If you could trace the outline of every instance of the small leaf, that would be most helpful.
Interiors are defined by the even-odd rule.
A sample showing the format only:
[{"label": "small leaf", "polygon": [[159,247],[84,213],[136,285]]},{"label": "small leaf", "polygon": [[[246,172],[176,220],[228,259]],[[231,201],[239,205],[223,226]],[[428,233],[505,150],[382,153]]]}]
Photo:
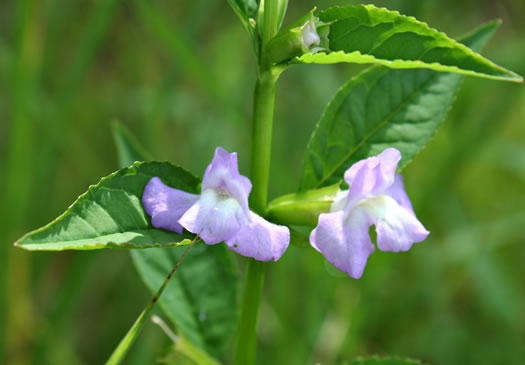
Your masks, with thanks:
[{"label": "small leaf", "polygon": [[254,45],[257,41],[257,36],[255,28],[252,22],[254,22],[257,16],[260,0],[228,0],[229,4],[233,9],[252,38]]},{"label": "small leaf", "polygon": [[278,3],[278,16],[276,17],[277,21],[276,31],[277,31],[281,28],[284,18],[285,17],[288,5],[288,0],[279,0]]},{"label": "small leaf", "polygon": [[179,235],[173,232],[155,229],[151,224],[150,218],[144,211],[141,200],[144,188],[151,177],[158,176],[168,185],[189,192],[196,193],[199,185],[199,180],[183,169],[166,162],[137,162],[130,167],[122,169],[103,179],[96,185],[90,187],[86,193],[82,195],[59,217],[49,224],[22,237],[15,245],[28,250],[50,250],[54,251],[69,250],[86,250],[117,247],[122,248],[139,248],[189,245],[192,235]]},{"label": "small leaf", "polygon": [[257,12],[259,7],[260,0],[228,0],[235,12],[246,19],[253,18],[251,19],[256,19]]},{"label": "small leaf", "polygon": [[[180,350],[187,338],[195,346],[214,355],[219,355],[233,333],[238,313],[238,277],[231,254],[225,245],[203,246],[194,246],[186,257],[180,269],[166,288],[159,300],[160,307],[177,328],[178,334],[184,336],[175,347]],[[132,260],[146,286],[154,293],[183,253],[183,249],[161,249],[131,250]],[[148,159],[148,155],[133,135],[120,124],[114,123],[113,133],[121,165],[127,165],[133,162]]]},{"label": "small leaf", "polygon": [[[312,135],[308,144],[300,184],[300,191],[322,187],[340,182],[346,169],[359,160],[378,154],[388,147],[394,147],[401,151],[403,157],[397,169],[402,169],[430,140],[453,103],[463,76],[459,75],[419,69],[409,70],[396,70],[381,66],[373,66],[352,79],[340,89],[325,110]],[[467,45],[478,51],[482,47],[499,26],[499,22],[489,22],[461,40]]]},{"label": "small leaf", "polygon": [[139,143],[135,137],[125,126],[115,120],[112,124],[112,132],[118,154],[119,162],[119,166],[123,168],[132,164],[137,161],[151,161],[153,159]]},{"label": "small leaf", "polygon": [[410,68],[425,68],[437,71],[458,73],[500,80],[523,82],[522,77],[493,63],[465,46],[448,37],[443,33],[431,28],[426,24],[412,17],[404,16],[395,11],[391,11],[371,5],[358,5],[354,6],[333,7],[319,13],[319,19],[323,22],[329,24],[329,51],[312,54],[308,53],[295,59],[295,62],[329,64],[342,62],[379,64],[393,68],[405,69]]},{"label": "small leaf", "polygon": [[358,359],[351,362],[350,365],[424,365],[420,361],[411,359],[406,359],[391,357],[377,357],[373,357],[365,358]]}]

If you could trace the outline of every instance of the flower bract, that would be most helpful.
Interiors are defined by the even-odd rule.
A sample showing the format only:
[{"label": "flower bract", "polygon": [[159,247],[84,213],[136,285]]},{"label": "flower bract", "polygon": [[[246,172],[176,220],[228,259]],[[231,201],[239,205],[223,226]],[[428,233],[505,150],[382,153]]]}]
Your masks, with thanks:
[{"label": "flower bract", "polygon": [[229,153],[220,147],[215,150],[214,158],[205,171],[200,195],[192,194],[166,186],[158,177],[151,178],[145,189],[142,200],[145,209],[152,219],[152,225],[157,228],[161,228],[180,233],[185,229],[195,234],[199,234],[203,241],[209,245],[225,242],[230,249],[242,255],[254,258],[260,261],[275,261],[280,258],[289,245],[290,235],[288,228],[271,223],[267,221],[249,209],[248,200],[252,185],[249,179],[238,172],[237,153]]},{"label": "flower bract", "polygon": [[338,193],[331,207],[331,212],[321,214],[316,228],[311,232],[310,239],[311,245],[325,256],[336,267],[354,278],[361,278],[368,258],[375,248],[369,234],[369,228],[374,224],[377,235],[377,247],[383,251],[407,251],[414,243],[423,241],[429,233],[416,217],[409,199],[405,191],[403,180],[401,175],[394,173],[401,158],[401,154],[397,149],[388,148],[379,155],[357,162],[346,171],[344,177],[349,186],[349,190]]}]

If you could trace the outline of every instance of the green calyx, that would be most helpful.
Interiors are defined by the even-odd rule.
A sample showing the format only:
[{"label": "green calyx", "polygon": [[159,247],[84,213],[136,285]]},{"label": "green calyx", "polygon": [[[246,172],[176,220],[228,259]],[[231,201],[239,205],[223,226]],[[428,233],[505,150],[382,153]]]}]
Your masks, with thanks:
[{"label": "green calyx", "polygon": [[336,184],[323,188],[285,195],[276,199],[271,201],[266,212],[266,217],[272,221],[279,224],[299,226],[316,226],[318,222],[318,218],[320,214],[329,212],[336,195],[340,191],[339,184]]},{"label": "green calyx", "polygon": [[313,13],[316,10],[314,9],[296,22],[281,31],[265,46],[264,59],[264,65],[269,66],[282,63],[309,53],[314,53],[328,49],[328,35],[329,29],[328,25],[320,21]]}]

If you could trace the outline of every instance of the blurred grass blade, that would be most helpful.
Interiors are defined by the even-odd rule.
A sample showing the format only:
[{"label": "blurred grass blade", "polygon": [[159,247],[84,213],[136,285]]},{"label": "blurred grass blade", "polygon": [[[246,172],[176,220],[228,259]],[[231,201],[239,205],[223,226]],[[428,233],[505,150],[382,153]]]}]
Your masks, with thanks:
[{"label": "blurred grass blade", "polygon": [[[38,84],[38,72],[41,60],[41,45],[38,41],[42,23],[39,11],[39,2],[30,0],[21,0],[7,5],[7,13],[12,12],[6,25],[12,24],[12,29],[2,28],[8,33],[12,33],[14,50],[12,60],[7,59],[5,72],[7,80],[5,89],[0,96],[1,117],[6,119],[1,121],[0,134],[3,130],[9,133],[7,138],[0,137],[0,145],[5,141],[6,145],[0,147],[0,167],[2,171],[0,203],[0,364],[6,357],[17,355],[17,361],[24,362],[28,354],[20,352],[19,348],[25,345],[27,338],[26,333],[32,332],[31,309],[22,302],[30,286],[28,282],[32,258],[13,251],[8,242],[12,239],[12,235],[23,226],[27,216],[31,193],[35,185],[32,169],[27,167],[35,165],[35,124],[31,114],[30,104]],[[0,52],[7,50],[7,46],[0,48]],[[8,103],[3,99],[4,91]],[[3,114],[6,109],[10,114]],[[4,130],[4,124],[9,125]],[[3,53],[0,58],[7,56]],[[5,166],[1,165],[5,160]]]},{"label": "blurred grass blade", "polygon": [[69,102],[77,93],[78,88],[85,76],[89,67],[98,51],[107,32],[109,27],[113,24],[112,21],[121,0],[106,0],[97,2],[91,13],[80,40],[76,43],[82,46],[74,54],[74,58],[66,72],[61,85],[59,99],[65,104],[69,104]]},{"label": "blurred grass blade", "polygon": [[424,365],[420,361],[411,359],[405,359],[393,357],[378,357],[374,356],[374,357],[358,359],[351,362],[350,365]]},{"label": "blurred grass blade", "polygon": [[145,187],[151,178],[157,176],[164,180],[168,186],[190,192],[195,194],[199,184],[199,180],[181,168],[172,165],[166,162],[138,162],[129,167],[122,169],[103,179],[96,185],[92,186],[71,205],[66,212],[49,224],[22,237],[15,245],[28,250],[45,250],[49,251],[74,250],[88,250],[106,248],[140,248],[177,246],[189,244],[188,235],[157,229],[152,226],[150,218],[145,212],[142,203],[142,195]]},{"label": "blurred grass blade", "polygon": [[162,12],[155,8],[155,4],[147,0],[135,0],[138,15],[141,19],[148,30],[153,34],[154,38],[162,42],[163,48],[169,52],[171,57],[178,63],[179,67],[193,78],[205,92],[206,92],[213,98],[223,99],[222,94],[214,81],[215,77],[211,74],[210,69],[203,61],[202,57],[197,54],[195,46],[185,39],[183,31],[177,28]]},{"label": "blurred grass blade", "polygon": [[[428,142],[434,134],[454,102],[457,91],[463,78],[462,75],[417,69],[411,70],[396,70],[381,66],[374,66],[352,79],[338,91],[324,112],[313,133],[308,144],[300,184],[300,191],[331,185],[341,181],[345,170],[359,160],[378,154],[388,147],[395,147],[401,151],[403,157],[397,169],[402,169]],[[480,49],[499,27],[500,22],[489,22],[463,38],[462,42],[476,50]]]},{"label": "blurred grass blade", "polygon": [[[39,138],[38,164],[34,164],[33,171],[33,180],[39,181],[41,185],[35,188],[35,196],[42,195],[49,193],[49,189],[58,173],[57,155],[64,147],[70,128],[76,123],[68,123],[72,120],[76,120],[76,116],[71,114],[74,107],[74,102],[79,93],[88,72],[101,47],[110,27],[114,24],[112,21],[117,13],[118,6],[121,0],[103,0],[94,2],[90,12],[82,18],[81,34],[70,47],[75,50],[71,53],[70,60],[62,67],[63,60],[56,61],[60,64],[59,69],[51,71],[53,81],[57,79],[56,91],[52,93],[52,103],[43,107],[43,114],[39,117],[41,124],[46,127],[41,129],[41,134]],[[65,28],[69,30],[71,26],[69,17]]]}]

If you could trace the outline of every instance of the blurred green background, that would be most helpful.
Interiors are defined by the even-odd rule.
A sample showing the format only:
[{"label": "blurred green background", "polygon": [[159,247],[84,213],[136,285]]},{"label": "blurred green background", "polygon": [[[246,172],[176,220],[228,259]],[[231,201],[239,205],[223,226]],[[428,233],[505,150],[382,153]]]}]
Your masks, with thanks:
[{"label": "blurred green background", "polygon": [[[0,4],[0,364],[102,364],[151,297],[138,276],[125,249],[90,252],[28,253],[10,246],[19,236],[52,220],[93,182],[117,169],[117,158],[111,135],[110,121],[118,118],[134,132],[155,157],[181,164],[200,177],[218,145],[239,153],[241,172],[248,174],[250,123],[255,66],[249,38],[225,0],[127,0],[6,0]],[[314,250],[291,247],[279,262],[268,266],[260,324],[258,364],[333,364],[365,354],[390,354],[415,357],[435,365],[474,364],[522,364],[525,360],[525,181],[525,86],[467,77],[455,105],[437,135],[405,170],[405,181],[419,218],[432,233],[429,239],[403,254],[377,252],[371,257],[362,280],[353,280],[337,272]],[[278,84],[270,193],[272,197],[296,190],[305,145],[316,121],[336,90],[362,67],[339,65],[335,66],[297,66],[284,74]],[[484,52],[488,58],[525,76],[525,1],[386,0],[373,3],[414,16],[456,38],[489,19],[503,18],[504,24]],[[147,325],[125,363],[152,364],[169,348],[169,340],[154,324]],[[288,24],[312,8],[352,3],[348,1],[289,0]]]}]

